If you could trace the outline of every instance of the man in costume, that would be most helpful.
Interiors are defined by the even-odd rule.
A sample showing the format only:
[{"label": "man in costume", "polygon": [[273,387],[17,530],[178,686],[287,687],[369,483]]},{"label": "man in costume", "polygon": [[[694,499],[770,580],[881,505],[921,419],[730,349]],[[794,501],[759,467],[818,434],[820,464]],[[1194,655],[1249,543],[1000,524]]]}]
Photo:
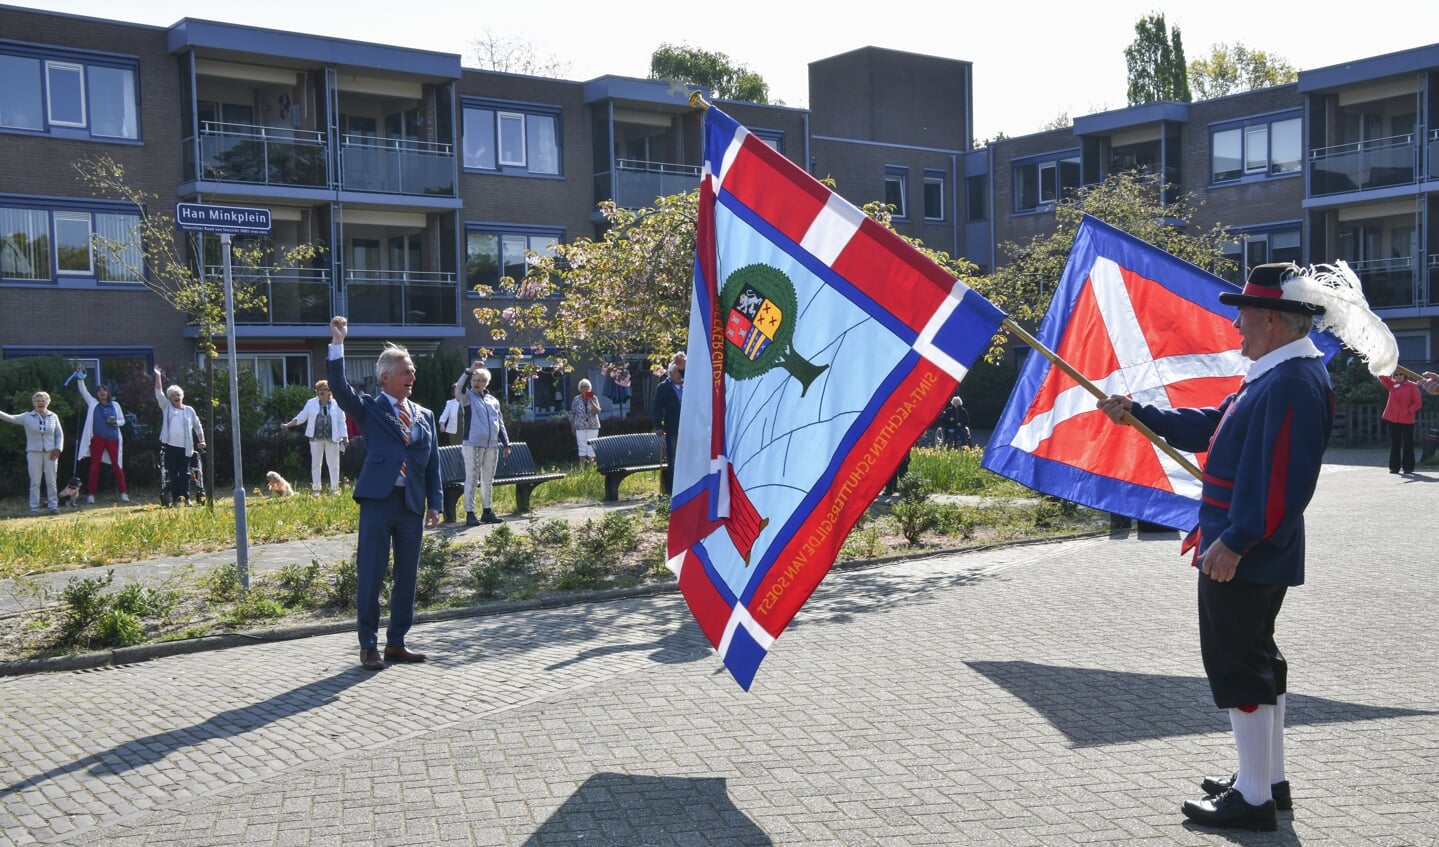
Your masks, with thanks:
[{"label": "man in costume", "polygon": [[1114,421],[1123,423],[1127,412],[1181,451],[1208,452],[1197,527],[1184,546],[1196,550],[1200,642],[1203,662],[1216,706],[1228,711],[1238,750],[1238,769],[1231,777],[1203,779],[1205,799],[1186,801],[1181,810],[1192,821],[1207,826],[1275,830],[1277,809],[1293,808],[1284,768],[1284,725],[1287,664],[1274,639],[1275,623],[1288,587],[1304,583],[1304,511],[1313,494],[1332,426],[1335,401],[1321,352],[1308,337],[1315,317],[1325,312],[1317,297],[1291,282],[1302,279],[1300,268],[1285,262],[1255,267],[1242,293],[1220,293],[1221,302],[1238,306],[1242,354],[1253,362],[1239,390],[1216,408],[1163,410],[1114,395],[1098,405]]}]

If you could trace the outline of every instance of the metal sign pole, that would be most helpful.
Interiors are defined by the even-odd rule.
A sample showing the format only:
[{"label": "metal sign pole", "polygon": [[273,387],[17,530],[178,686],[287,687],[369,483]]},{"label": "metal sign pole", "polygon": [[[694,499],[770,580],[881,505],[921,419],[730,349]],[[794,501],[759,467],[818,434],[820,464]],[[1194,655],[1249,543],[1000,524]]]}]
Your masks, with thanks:
[{"label": "metal sign pole", "polygon": [[222,233],[220,237],[223,257],[223,272],[230,396],[234,486],[233,499],[236,527],[236,571],[243,587],[247,591],[250,586],[248,563],[246,500],[242,469],[242,454],[236,335],[234,323],[234,306],[231,253],[231,233]]}]

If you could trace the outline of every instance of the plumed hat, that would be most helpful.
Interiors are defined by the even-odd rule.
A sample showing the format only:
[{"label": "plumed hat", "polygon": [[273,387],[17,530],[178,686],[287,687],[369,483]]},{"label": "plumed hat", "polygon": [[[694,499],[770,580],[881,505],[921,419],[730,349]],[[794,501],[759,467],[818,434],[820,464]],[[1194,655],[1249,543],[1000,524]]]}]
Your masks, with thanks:
[{"label": "plumed hat", "polygon": [[1220,301],[1225,304],[1315,315],[1324,315],[1326,310],[1323,299],[1312,296],[1313,292],[1309,286],[1291,284],[1303,280],[1304,270],[1292,263],[1285,262],[1258,265],[1252,268],[1245,286],[1240,293],[1224,292],[1219,295]]}]

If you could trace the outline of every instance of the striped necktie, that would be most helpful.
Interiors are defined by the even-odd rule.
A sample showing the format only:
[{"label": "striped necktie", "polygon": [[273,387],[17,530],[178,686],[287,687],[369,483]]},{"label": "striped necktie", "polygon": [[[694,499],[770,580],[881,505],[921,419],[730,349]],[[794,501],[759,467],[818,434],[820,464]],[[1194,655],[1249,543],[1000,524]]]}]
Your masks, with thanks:
[{"label": "striped necktie", "polygon": [[[402,436],[405,444],[409,445],[411,438],[412,419],[409,411],[408,404],[403,401],[396,406],[397,413],[402,429]],[[402,460],[400,468],[400,474],[402,478],[406,475],[406,460]]]}]

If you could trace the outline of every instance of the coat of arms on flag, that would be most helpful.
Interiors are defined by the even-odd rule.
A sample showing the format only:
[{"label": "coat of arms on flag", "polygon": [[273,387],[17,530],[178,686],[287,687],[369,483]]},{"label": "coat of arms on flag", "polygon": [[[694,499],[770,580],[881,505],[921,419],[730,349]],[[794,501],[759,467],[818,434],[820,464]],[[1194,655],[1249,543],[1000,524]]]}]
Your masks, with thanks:
[{"label": "coat of arms on flag", "polygon": [[[1234,285],[1094,218],[1085,217],[1078,228],[1068,262],[1037,336],[1041,342],[1106,394],[1126,394],[1136,401],[1164,408],[1215,407],[1239,386],[1251,363],[1239,353],[1240,337],[1233,324],[1237,310],[1218,301],[1219,292],[1236,290]],[[1094,395],[1041,355],[1029,354],[986,450],[982,466],[1034,489],[1090,507],[1188,531],[1196,523],[1200,485],[1193,475],[1134,428],[1113,426],[1097,407]],[[1330,358],[1339,347],[1336,338],[1316,333],[1315,341]]]},{"label": "coat of arms on flag", "polygon": [[682,406],[667,552],[689,609],[735,679],[747,690],[766,652],[833,564],[842,542],[995,334],[1004,314],[909,245],[821,184],[713,106],[705,113],[705,167],[701,185],[688,355],[691,363]]}]

